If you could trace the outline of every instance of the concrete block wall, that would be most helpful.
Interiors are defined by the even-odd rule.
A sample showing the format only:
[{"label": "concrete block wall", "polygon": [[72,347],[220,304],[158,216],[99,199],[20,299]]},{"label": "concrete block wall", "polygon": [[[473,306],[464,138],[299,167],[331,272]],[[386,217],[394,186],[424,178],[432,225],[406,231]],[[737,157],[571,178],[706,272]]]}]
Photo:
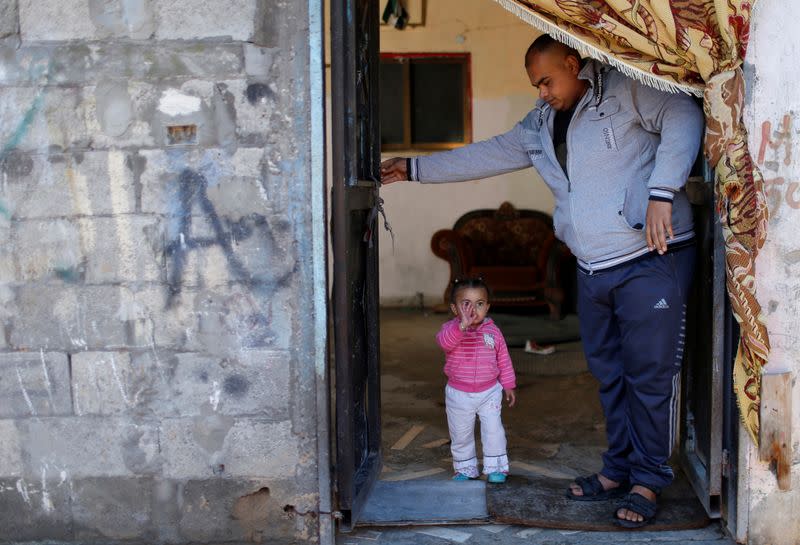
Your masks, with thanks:
[{"label": "concrete block wall", "polygon": [[311,246],[308,10],[307,3],[260,0],[0,0],[0,541],[133,542],[171,543],[316,541],[318,534],[317,432],[314,337],[311,298]]}]

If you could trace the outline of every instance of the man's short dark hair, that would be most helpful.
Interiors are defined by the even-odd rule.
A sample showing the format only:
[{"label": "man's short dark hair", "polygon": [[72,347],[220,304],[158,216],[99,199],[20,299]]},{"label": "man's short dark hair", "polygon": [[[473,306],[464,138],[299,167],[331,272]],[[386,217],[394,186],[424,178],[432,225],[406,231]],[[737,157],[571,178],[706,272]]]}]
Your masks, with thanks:
[{"label": "man's short dark hair", "polygon": [[581,56],[577,50],[556,40],[551,36],[547,34],[543,34],[534,40],[526,52],[525,57],[525,66],[527,67],[530,63],[530,59],[533,54],[542,53],[549,51],[557,47],[564,48],[566,56],[574,56],[580,64],[582,60]]}]

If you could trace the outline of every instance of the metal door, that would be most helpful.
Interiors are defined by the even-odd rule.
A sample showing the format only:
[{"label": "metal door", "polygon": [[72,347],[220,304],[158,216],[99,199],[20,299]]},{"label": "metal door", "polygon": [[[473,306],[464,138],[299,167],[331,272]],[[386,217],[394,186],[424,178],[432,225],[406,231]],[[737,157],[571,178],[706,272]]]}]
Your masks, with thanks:
[{"label": "metal door", "polygon": [[698,240],[696,275],[687,315],[686,355],[682,379],[682,431],[680,449],[681,464],[710,518],[727,518],[730,527],[735,525],[735,458],[738,417],[732,391],[732,365],[738,332],[729,305],[725,283],[725,257],[721,229],[715,209],[712,186],[713,172],[705,166],[703,190],[695,193],[695,228]]},{"label": "metal door", "polygon": [[346,531],[352,528],[381,469],[379,343],[377,206],[380,169],[380,140],[377,99],[379,59],[378,36],[378,5],[376,0],[331,0],[332,170],[333,296],[333,328],[335,371],[336,451],[335,475],[338,509],[341,513],[340,529]]}]

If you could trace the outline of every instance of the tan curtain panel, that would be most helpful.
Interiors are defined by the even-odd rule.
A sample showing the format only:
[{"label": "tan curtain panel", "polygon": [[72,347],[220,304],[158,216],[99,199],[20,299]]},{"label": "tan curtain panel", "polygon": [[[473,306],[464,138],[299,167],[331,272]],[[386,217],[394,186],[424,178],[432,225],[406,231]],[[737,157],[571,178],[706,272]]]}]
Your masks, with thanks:
[{"label": "tan curtain panel", "polygon": [[741,327],[741,338],[734,366],[734,383],[742,419],[754,442],[758,443],[761,372],[769,353],[768,335],[755,291],[755,259],[766,238],[768,214],[761,174],[751,159],[742,118],[744,83],[741,67],[747,45],[752,1],[734,0],[494,0],[537,28],[574,47],[584,54],[610,64],[630,76],[660,89],[686,92],[703,96],[706,119],[705,154],[716,173],[715,193],[726,246],[727,286],[735,317]]}]

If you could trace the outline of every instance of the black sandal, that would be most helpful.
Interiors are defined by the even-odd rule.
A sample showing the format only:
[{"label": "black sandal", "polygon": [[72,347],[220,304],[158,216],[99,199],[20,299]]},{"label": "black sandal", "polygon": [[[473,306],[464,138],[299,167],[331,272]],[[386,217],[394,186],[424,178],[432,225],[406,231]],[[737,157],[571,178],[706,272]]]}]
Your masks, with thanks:
[{"label": "black sandal", "polygon": [[622,482],[616,487],[605,490],[599,479],[597,474],[593,474],[587,477],[579,477],[575,479],[575,483],[581,488],[583,495],[575,495],[569,487],[566,493],[567,499],[578,501],[602,501],[620,498],[628,492],[629,486],[627,482]]},{"label": "black sandal", "polygon": [[[654,522],[657,509],[657,503],[649,500],[639,493],[632,492],[627,494],[615,510],[613,515],[615,524],[629,529],[640,528]],[[619,510],[625,509],[641,516],[643,521],[633,521],[625,519],[619,517]]]}]

